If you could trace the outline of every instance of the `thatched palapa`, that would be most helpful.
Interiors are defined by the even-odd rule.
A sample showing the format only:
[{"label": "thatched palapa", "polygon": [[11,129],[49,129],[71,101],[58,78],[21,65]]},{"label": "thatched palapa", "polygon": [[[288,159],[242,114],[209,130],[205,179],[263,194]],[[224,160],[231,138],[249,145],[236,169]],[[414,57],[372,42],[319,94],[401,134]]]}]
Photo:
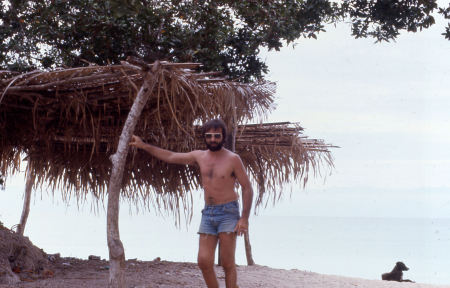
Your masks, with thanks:
[{"label": "thatched palapa", "polygon": [[[98,66],[57,70],[48,72],[39,71],[17,74],[7,71],[0,71],[0,172],[7,176],[18,171],[21,157],[25,157],[29,164],[31,173],[36,174],[36,184],[48,183],[53,190],[60,189],[66,198],[73,196],[81,199],[90,192],[100,199],[104,198],[111,171],[109,156],[115,152],[122,127],[138,90],[143,82],[143,71],[150,69],[152,64],[123,62],[122,65]],[[264,197],[272,196],[275,200],[280,194],[279,185],[295,180],[307,181],[309,173],[318,173],[321,166],[332,166],[330,146],[319,140],[312,140],[303,135],[300,125],[288,123],[277,123],[244,125],[251,119],[260,119],[271,109],[273,102],[274,84],[268,82],[245,84],[214,77],[216,73],[202,73],[195,70],[201,65],[196,63],[172,63],[162,62],[154,74],[158,81],[145,106],[134,133],[141,136],[145,141],[172,150],[181,152],[204,148],[198,125],[211,118],[220,117],[233,129],[233,114],[238,125],[236,129],[236,152],[240,154],[253,180],[259,187],[260,194],[257,203],[262,204]],[[132,200],[155,205],[163,210],[180,211],[190,211],[190,192],[200,186],[199,172],[196,167],[167,164],[134,150],[128,157],[122,188],[122,196]]]}]

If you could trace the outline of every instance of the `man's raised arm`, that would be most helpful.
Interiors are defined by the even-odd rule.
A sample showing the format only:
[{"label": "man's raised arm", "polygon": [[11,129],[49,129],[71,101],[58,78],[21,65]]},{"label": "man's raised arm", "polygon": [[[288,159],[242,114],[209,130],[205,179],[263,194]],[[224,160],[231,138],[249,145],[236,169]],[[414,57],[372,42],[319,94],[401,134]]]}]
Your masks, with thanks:
[{"label": "man's raised arm", "polygon": [[164,149],[158,147],[147,143],[143,142],[141,138],[135,135],[133,135],[129,145],[144,150],[153,156],[161,160],[169,163],[178,164],[194,164],[196,161],[195,155],[195,151],[190,152],[186,153],[179,153]]}]

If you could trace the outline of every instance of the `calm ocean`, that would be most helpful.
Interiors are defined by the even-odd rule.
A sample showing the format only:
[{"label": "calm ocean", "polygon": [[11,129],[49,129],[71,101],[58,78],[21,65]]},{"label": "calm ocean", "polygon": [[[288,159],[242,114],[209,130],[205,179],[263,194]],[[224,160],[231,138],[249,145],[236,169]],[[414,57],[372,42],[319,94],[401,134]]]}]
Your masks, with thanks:
[{"label": "calm ocean", "polygon": [[[250,235],[254,259],[257,264],[276,268],[305,270],[325,274],[331,274],[370,279],[380,279],[380,275],[391,270],[397,261],[402,261],[411,269],[405,273],[404,277],[422,283],[450,285],[450,218],[433,219],[419,218],[410,218],[316,217],[268,215],[271,211],[264,211],[263,215],[251,216]],[[75,205],[66,206],[48,201],[36,201],[32,207],[25,234],[38,246],[48,253],[59,253],[66,257],[86,258],[92,254],[108,259],[105,228],[106,213],[102,210],[95,216],[86,209],[79,211]],[[164,218],[146,213],[130,215],[125,205],[121,210],[120,223],[120,231],[127,259],[152,260],[157,257],[170,261],[195,262],[198,244],[197,230],[199,221],[199,213],[195,213],[191,223],[178,229],[174,227],[172,217]],[[0,216],[1,221],[7,226],[13,226],[20,218],[21,198],[19,193],[5,193],[4,200]],[[237,264],[246,264],[243,239],[239,238],[237,249]],[[284,209],[285,215],[291,215],[297,211]]]},{"label": "calm ocean", "polygon": [[[413,280],[417,282],[435,284],[450,284],[450,219],[347,218],[317,217],[259,216],[253,219],[251,239],[255,261],[259,264],[280,268],[305,270],[327,274],[332,274],[371,279],[380,279],[380,275],[391,270],[397,261],[403,261],[411,270],[404,272],[404,278]],[[245,257],[240,257],[238,262],[245,263]],[[238,254],[243,256],[242,251]]]}]

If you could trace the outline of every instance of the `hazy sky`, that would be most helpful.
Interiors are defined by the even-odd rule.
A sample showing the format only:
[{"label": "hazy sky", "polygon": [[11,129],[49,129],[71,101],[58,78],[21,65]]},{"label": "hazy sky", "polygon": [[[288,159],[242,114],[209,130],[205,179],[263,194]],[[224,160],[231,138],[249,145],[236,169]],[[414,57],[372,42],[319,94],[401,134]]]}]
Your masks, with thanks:
[{"label": "hazy sky", "polygon": [[[300,40],[294,49],[290,45],[279,52],[261,53],[271,71],[267,78],[277,83],[276,110],[265,120],[299,122],[307,135],[341,147],[332,150],[336,165],[328,177],[309,181],[305,190],[294,186],[291,199],[287,196],[275,207],[260,211],[260,215],[388,217],[450,217],[450,95],[449,91],[450,41],[443,38],[444,22],[420,33],[404,34],[395,42],[375,44],[373,39],[351,39],[349,25],[341,24],[336,28],[330,27],[316,39]],[[60,252],[68,256],[87,257],[87,253],[95,253],[107,257],[105,211],[96,216],[89,213],[89,205],[78,211],[74,202],[67,208],[59,199],[51,200],[46,195],[42,201],[38,196],[33,199],[26,234],[48,252]],[[197,217],[186,231],[174,232],[172,219],[160,219],[145,213],[139,216],[129,216],[127,206],[123,205],[121,216],[121,231],[128,257],[141,257],[143,242],[170,248],[177,259],[195,261],[197,238],[187,236],[197,232]],[[0,219],[9,227],[20,220],[24,182],[21,175],[8,183],[5,191],[0,191]],[[187,238],[183,245],[177,245],[176,240]],[[258,217],[253,217],[251,224],[257,226]],[[201,203],[199,192],[195,197],[196,203]],[[192,254],[175,249],[189,249]],[[201,208],[199,204],[195,208],[197,213]],[[158,256],[169,257],[163,252]]]},{"label": "hazy sky", "polygon": [[374,44],[372,39],[351,40],[349,28],[340,24],[338,29],[330,28],[316,40],[302,41],[294,49],[287,47],[279,53],[268,53],[267,58],[271,72],[268,78],[277,82],[278,109],[270,116],[270,120],[285,120],[298,121],[308,130],[304,133],[342,147],[333,151],[336,158],[336,176],[328,178],[327,187],[349,187],[412,188],[449,187],[447,176],[450,171],[450,114],[450,100],[448,89],[450,54],[450,42],[440,35],[444,27],[439,25],[425,32],[400,36],[396,43]]},{"label": "hazy sky", "polygon": [[439,17],[438,24],[430,29],[419,33],[403,34],[393,43],[374,43],[373,39],[352,39],[348,25],[342,24],[336,28],[330,27],[315,40],[300,40],[294,49],[286,46],[281,52],[264,53],[271,71],[268,78],[277,83],[277,108],[269,117],[269,121],[298,121],[305,129],[305,134],[342,147],[334,150],[335,168],[325,181],[312,181],[307,190],[320,189],[321,193],[298,196],[302,202],[318,197],[330,204],[315,205],[323,208],[325,213],[335,213],[339,215],[354,214],[363,216],[434,217],[450,217],[450,119],[450,96],[448,92],[450,53],[450,41],[443,38],[444,24]]}]

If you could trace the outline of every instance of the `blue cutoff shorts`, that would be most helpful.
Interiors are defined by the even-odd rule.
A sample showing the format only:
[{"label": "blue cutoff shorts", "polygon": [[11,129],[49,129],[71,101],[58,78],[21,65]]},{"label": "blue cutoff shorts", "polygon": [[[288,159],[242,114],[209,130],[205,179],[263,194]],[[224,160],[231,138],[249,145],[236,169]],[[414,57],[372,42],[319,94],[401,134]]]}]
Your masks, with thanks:
[{"label": "blue cutoff shorts", "polygon": [[205,207],[202,211],[202,217],[198,233],[201,234],[217,235],[223,232],[234,232],[237,223],[240,218],[239,205],[239,201],[233,201],[224,204],[214,205],[205,205]]}]

